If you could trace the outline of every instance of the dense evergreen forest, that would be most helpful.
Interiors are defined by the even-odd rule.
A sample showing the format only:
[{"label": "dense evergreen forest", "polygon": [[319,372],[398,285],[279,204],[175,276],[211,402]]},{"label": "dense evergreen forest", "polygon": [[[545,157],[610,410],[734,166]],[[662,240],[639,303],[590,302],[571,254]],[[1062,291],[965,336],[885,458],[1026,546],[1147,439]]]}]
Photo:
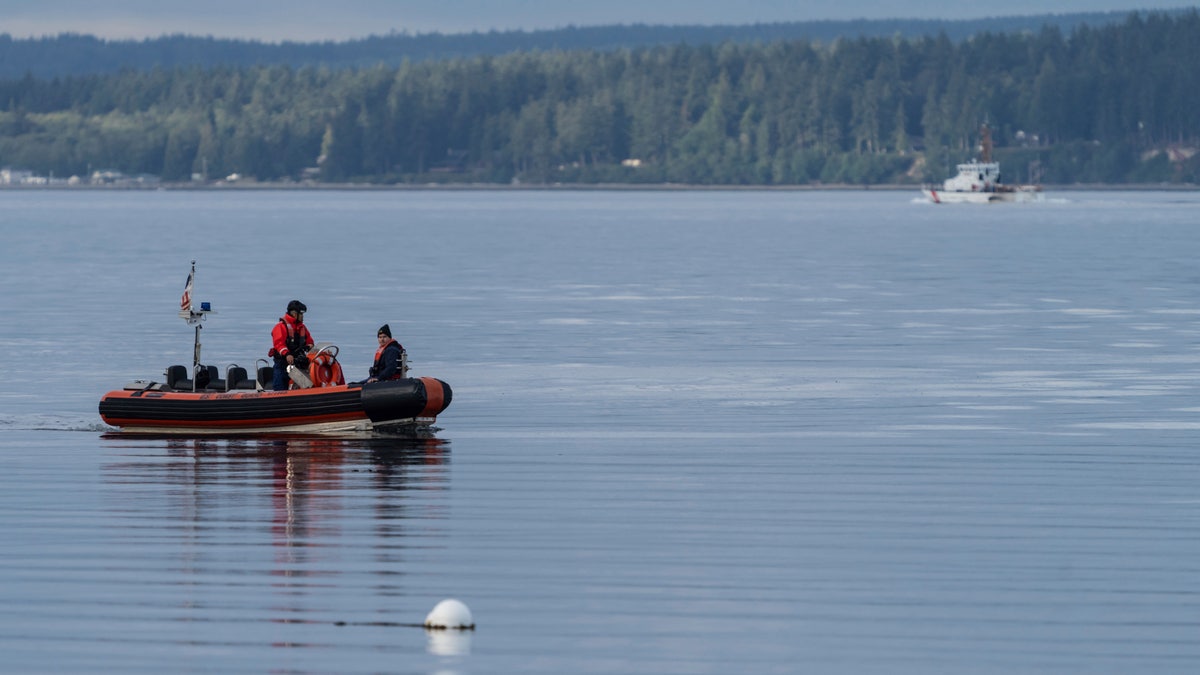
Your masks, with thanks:
[{"label": "dense evergreen forest", "polygon": [[405,61],[493,56],[522,51],[562,51],[632,49],[659,45],[741,43],[798,40],[827,44],[846,37],[900,37],[909,39],[942,34],[957,42],[983,32],[1002,33],[1035,32],[1050,24],[1067,33],[1083,23],[1095,27],[1123,21],[1129,13],[1101,12],[1052,15],[1001,17],[956,21],[900,19],[794,22],[741,25],[695,26],[613,25],[530,31],[499,31],[456,34],[415,34],[394,33],[338,42],[299,43],[295,42],[272,43],[174,34],[146,40],[103,40],[93,36],[72,34],[23,39],[0,33],[0,79],[16,79],[28,74],[42,78],[158,68],[279,65],[328,67],[332,69],[361,68],[379,65],[401,66]]},{"label": "dense evergreen forest", "polygon": [[1013,181],[1035,167],[1047,183],[1196,181],[1200,168],[1200,66],[1200,14],[1133,14],[1122,22],[1064,32],[1050,25],[1036,32],[978,34],[970,39],[863,37],[822,45],[808,40],[659,46],[605,50],[540,51],[341,69],[279,65],[194,67],[46,78],[28,76],[0,81],[0,164],[63,177],[105,168],[178,180],[239,174],[261,180],[313,179],[389,183],[444,181],[548,183],[594,182],[759,185],[919,182],[944,178],[953,164],[974,154],[980,122],[991,125],[999,156]]}]

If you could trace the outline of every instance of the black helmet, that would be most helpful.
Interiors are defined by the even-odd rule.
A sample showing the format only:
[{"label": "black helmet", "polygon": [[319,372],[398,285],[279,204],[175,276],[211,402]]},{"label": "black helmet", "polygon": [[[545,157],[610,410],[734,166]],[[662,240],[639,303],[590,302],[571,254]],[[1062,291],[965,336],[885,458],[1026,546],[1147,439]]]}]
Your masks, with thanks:
[{"label": "black helmet", "polygon": [[304,312],[308,311],[306,305],[298,300],[291,300],[287,306],[287,312],[297,311]]}]

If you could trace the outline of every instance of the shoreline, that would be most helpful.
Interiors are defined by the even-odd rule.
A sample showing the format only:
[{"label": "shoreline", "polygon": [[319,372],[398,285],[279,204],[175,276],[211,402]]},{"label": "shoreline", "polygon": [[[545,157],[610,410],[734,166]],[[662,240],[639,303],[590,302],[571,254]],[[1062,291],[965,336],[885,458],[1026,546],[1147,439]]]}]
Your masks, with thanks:
[{"label": "shoreline", "polygon": [[[101,191],[372,191],[640,191],[648,192],[663,191],[792,192],[850,192],[854,191],[903,192],[909,191],[920,192],[922,184],[845,185],[841,184],[801,185],[737,185],[663,184],[514,184],[470,183],[374,184],[366,183],[264,182],[218,182],[198,184],[194,183],[64,184],[36,185],[0,184],[0,191],[73,191],[78,190]],[[1198,184],[1065,184],[1061,185],[1042,185],[1042,192],[1159,191],[1189,192],[1200,190]]]}]

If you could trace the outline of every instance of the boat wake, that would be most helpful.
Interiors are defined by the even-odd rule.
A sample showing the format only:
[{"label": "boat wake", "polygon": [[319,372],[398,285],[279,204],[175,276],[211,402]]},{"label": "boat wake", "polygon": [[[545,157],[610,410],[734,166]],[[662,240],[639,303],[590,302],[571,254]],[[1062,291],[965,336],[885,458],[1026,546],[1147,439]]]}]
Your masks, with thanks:
[{"label": "boat wake", "polygon": [[93,417],[85,417],[65,415],[43,414],[33,415],[0,415],[0,429],[14,431],[63,431],[101,433],[115,431],[115,428],[98,421]]}]

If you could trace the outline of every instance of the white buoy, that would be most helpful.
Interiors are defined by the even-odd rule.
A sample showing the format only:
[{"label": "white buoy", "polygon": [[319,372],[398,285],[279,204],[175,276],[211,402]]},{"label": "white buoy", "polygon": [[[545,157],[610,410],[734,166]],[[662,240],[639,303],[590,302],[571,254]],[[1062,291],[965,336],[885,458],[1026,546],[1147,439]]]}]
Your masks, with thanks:
[{"label": "white buoy", "polygon": [[465,604],[455,599],[447,599],[438,603],[428,615],[424,623],[425,628],[440,629],[473,630],[475,626],[471,612]]}]

